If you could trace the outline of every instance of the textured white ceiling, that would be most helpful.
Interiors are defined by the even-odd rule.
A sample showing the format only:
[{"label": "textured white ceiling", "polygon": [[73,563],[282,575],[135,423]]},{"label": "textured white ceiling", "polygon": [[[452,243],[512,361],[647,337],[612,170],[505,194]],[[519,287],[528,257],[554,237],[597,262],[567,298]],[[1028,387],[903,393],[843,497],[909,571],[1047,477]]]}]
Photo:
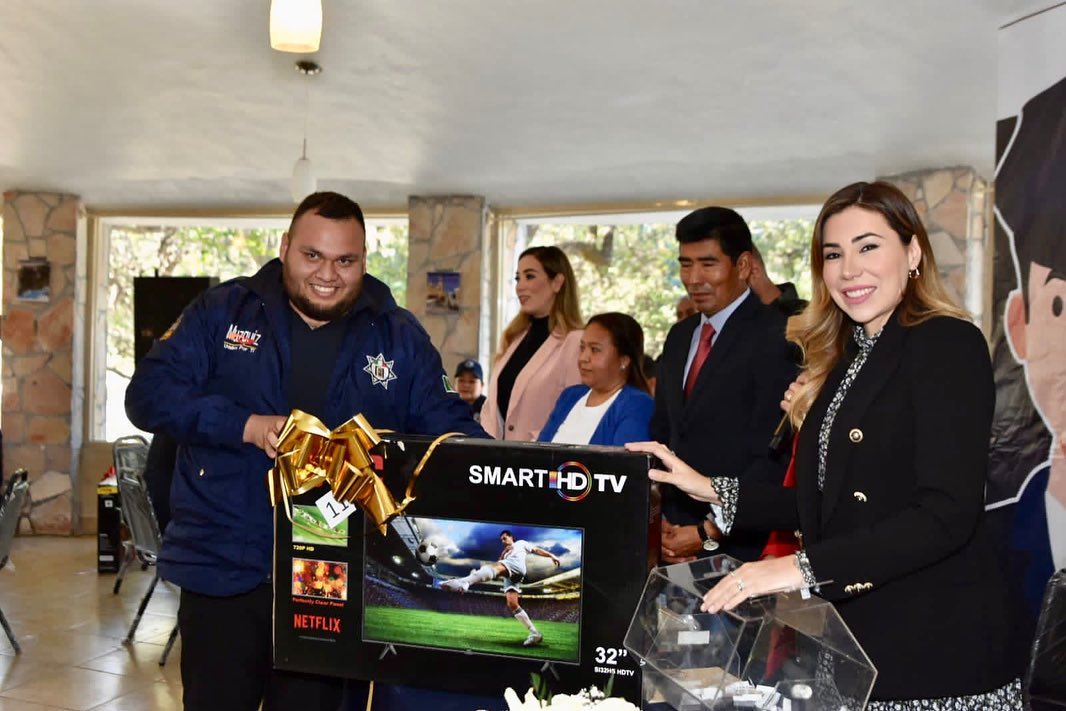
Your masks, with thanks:
[{"label": "textured white ceiling", "polygon": [[[924,167],[967,164],[991,174],[996,100],[996,27],[1051,0],[896,0],[887,3],[846,0],[526,0],[323,0],[325,25],[319,60],[325,72],[310,82],[309,150],[321,187],[345,191],[366,205],[401,205],[409,194],[475,193],[499,205],[811,194],[828,191],[854,179]],[[306,79],[292,70],[296,56],[270,51],[267,35],[269,0],[4,0],[0,5],[0,189],[50,189],[80,194],[90,207],[287,205],[289,176],[300,149]]]}]

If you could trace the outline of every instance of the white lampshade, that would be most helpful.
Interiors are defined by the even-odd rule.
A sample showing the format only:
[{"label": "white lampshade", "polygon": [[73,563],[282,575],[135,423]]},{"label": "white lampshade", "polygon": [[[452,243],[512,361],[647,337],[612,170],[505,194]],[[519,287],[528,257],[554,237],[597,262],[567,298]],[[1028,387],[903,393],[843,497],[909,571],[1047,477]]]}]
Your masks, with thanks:
[{"label": "white lampshade", "polygon": [[306,53],[319,51],[322,29],[322,9],[321,0],[272,0],[270,12],[270,42],[273,49],[285,52]]},{"label": "white lampshade", "polygon": [[291,186],[291,195],[294,203],[299,203],[306,197],[316,191],[317,181],[312,170],[312,165],[310,160],[304,156],[297,160],[294,165]]}]

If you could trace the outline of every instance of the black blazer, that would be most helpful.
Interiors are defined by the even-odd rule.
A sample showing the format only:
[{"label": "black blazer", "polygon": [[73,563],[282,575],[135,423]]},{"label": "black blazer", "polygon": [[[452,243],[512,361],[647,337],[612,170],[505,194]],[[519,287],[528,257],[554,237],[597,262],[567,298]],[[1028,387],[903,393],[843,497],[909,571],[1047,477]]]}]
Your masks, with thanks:
[{"label": "black blazer", "polygon": [[975,694],[1001,686],[1019,674],[1020,666],[1005,659],[1006,622],[1000,539],[983,515],[984,489],[994,396],[993,378],[987,345],[977,327],[959,319],[940,317],[906,328],[892,317],[840,407],[830,433],[824,491],[817,488],[817,438],[825,412],[855,352],[854,343],[829,378],[805,420],[797,451],[796,490],[741,483],[734,526],[779,528],[799,525],[815,577],[824,582],[819,594],[833,602],[879,672],[873,699],[929,698]]},{"label": "black blazer", "polygon": [[[728,319],[700,373],[690,399],[686,400],[683,390],[685,366],[694,331],[702,324],[699,314],[676,324],[668,334],[660,360],[654,411],[650,425],[651,438],[668,445],[679,457],[707,476],[734,476],[743,479],[754,478],[781,485],[788,457],[769,452],[768,443],[782,414],[778,404],[797,371],[791,349],[784,338],[785,318],[776,310],[762,304],[751,292]],[[673,524],[688,525],[702,521],[708,513],[706,504],[695,501],[671,486],[663,485],[663,515]],[[766,542],[766,534],[748,531],[728,537],[721,550],[744,560],[756,559]]]}]

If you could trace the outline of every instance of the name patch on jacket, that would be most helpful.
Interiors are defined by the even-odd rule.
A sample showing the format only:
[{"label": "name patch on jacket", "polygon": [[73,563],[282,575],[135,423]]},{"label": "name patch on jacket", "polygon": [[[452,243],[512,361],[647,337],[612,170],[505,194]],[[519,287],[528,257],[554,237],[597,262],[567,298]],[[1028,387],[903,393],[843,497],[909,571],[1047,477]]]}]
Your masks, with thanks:
[{"label": "name patch on jacket", "polygon": [[240,329],[237,324],[231,324],[228,329],[224,342],[224,348],[227,350],[235,350],[245,352],[256,352],[262,335],[257,331],[247,330]]}]

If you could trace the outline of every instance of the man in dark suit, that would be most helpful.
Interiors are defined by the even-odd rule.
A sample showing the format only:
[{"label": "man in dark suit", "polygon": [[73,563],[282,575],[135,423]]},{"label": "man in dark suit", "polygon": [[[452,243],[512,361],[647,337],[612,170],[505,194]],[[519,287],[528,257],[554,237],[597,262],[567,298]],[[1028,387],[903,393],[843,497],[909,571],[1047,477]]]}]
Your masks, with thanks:
[{"label": "man in dark suit", "polygon": [[[705,207],[687,215],[676,225],[681,279],[699,313],[676,324],[668,334],[659,363],[659,377],[650,429],[652,438],[669,446],[679,457],[707,476],[755,477],[777,485],[782,481],[788,457],[770,451],[768,443],[782,415],[778,404],[797,371],[791,351],[784,337],[785,320],[781,313],[765,305],[751,293],[747,283],[751,273],[753,247],[749,228],[737,212],[723,207]],[[664,484],[662,553],[667,562],[686,560],[716,549],[715,539],[722,539],[720,551],[745,560],[756,560],[767,538],[762,534],[736,534],[724,538],[707,517],[707,506]]]}]

